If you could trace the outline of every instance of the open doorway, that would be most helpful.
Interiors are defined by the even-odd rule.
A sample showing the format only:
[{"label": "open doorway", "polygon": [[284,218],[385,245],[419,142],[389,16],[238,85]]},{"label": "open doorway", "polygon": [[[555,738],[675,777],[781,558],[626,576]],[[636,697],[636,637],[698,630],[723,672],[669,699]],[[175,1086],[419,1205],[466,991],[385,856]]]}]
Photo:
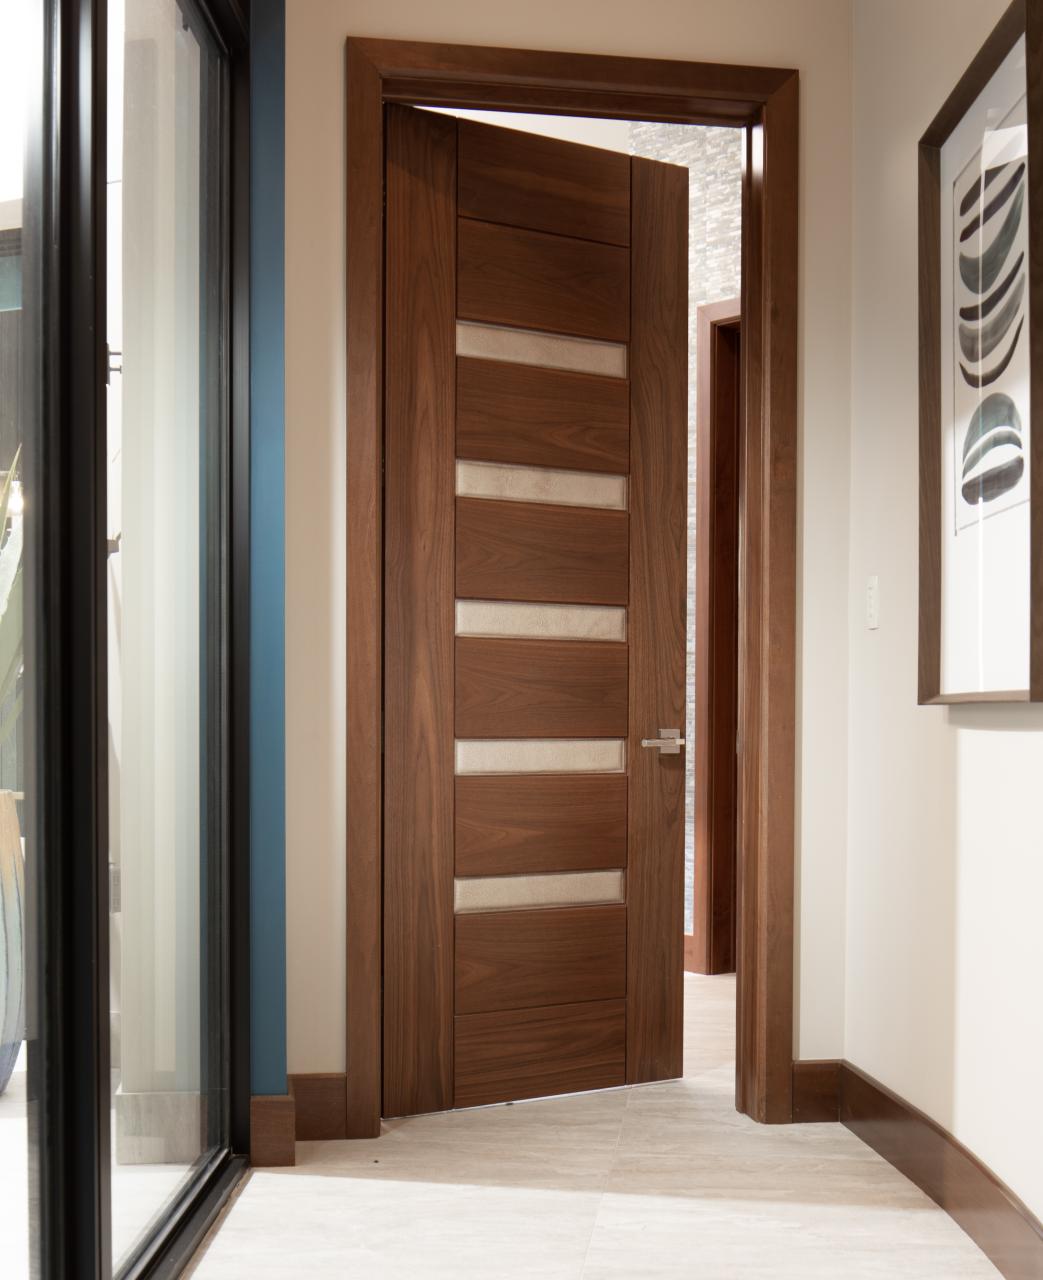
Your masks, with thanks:
[{"label": "open doorway", "polygon": [[[475,183],[469,156],[480,138],[486,164],[508,168],[514,131],[574,146],[573,165],[588,169],[588,183],[601,173],[593,151],[650,160],[687,170],[687,373],[686,582],[684,756],[684,971],[705,976],[734,975],[736,964],[737,845],[738,585],[741,382],[740,308],[744,137],[741,128],[512,112],[430,108],[470,123],[460,139],[460,190]],[[684,990],[686,1059],[701,1062],[700,1041],[709,1036],[714,1059],[721,1057],[722,1018],[734,1052],[734,983],[687,981]],[[487,805],[482,830],[469,833],[466,865],[457,850],[457,890],[481,888],[480,874],[496,862],[495,899],[502,908],[510,897],[508,871],[526,870],[517,859],[508,867],[481,855],[491,836]],[[518,461],[501,434],[491,455],[488,440],[476,440],[471,422],[466,442],[458,442],[457,458]],[[607,813],[600,836],[605,864],[625,861],[626,836],[620,838],[624,854],[609,855]],[[462,803],[469,810],[476,778],[457,784],[457,824]],[[576,484],[590,459],[565,458]],[[465,635],[504,636],[502,625],[490,630],[468,624]],[[500,434],[518,425],[500,416],[493,424]],[[504,216],[523,225],[528,212],[516,208]],[[551,1086],[560,1073],[548,1072],[534,1091]],[[531,463],[537,457],[530,438],[521,456]],[[534,362],[558,357],[522,353],[518,358]],[[385,1028],[386,1062],[399,1056],[389,1044]],[[498,929],[509,927],[510,916],[500,915]],[[625,902],[624,873],[620,873],[620,901]],[[473,419],[474,405],[457,408]],[[546,442],[538,460],[547,463]]]},{"label": "open doorway", "polygon": [[743,127],[743,383],[746,431],[742,461],[742,613],[739,630],[741,689],[738,782],[740,818],[736,1105],[758,1120],[784,1122],[792,1115],[793,699],[795,678],[796,239],[797,79],[793,72],[360,40],[348,41],[348,863],[348,1023],[347,1130],[354,1137],[378,1133],[383,1083],[381,990],[372,978],[380,963],[384,880],[381,789],[385,765],[372,747],[385,733],[379,663],[383,618],[371,608],[383,589],[384,360],[383,323],[385,276],[380,248],[387,104],[535,111],[621,120],[649,119]]},{"label": "open doorway", "polygon": [[685,726],[684,971],[706,975],[734,973],[736,964],[738,778],[736,764],[738,677],[739,490],[741,451],[741,303],[744,136],[740,128],[512,112],[435,108],[472,121],[683,167],[688,171],[688,298],[687,517]]}]

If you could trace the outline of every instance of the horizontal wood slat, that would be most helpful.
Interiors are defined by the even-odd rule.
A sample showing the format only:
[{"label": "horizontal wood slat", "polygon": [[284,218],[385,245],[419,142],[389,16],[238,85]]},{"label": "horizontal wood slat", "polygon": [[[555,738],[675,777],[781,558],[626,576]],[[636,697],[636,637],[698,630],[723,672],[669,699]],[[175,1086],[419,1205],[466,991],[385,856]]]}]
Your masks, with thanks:
[{"label": "horizontal wood slat", "polygon": [[621,905],[499,912],[456,916],[456,1014],[464,1014],[562,1004],[582,1001],[621,998],[626,990],[626,907]]},{"label": "horizontal wood slat", "polygon": [[517,1099],[620,1086],[625,1083],[625,1003],[620,999],[573,1005],[465,1015],[455,1017],[455,1107],[469,1107]]},{"label": "horizontal wood slat", "polygon": [[626,646],[618,643],[559,640],[460,637],[456,641],[455,702],[455,730],[457,738],[564,738],[625,737],[628,723],[628,663]]},{"label": "horizontal wood slat", "polygon": [[629,387],[624,379],[498,361],[459,357],[457,361],[457,405],[456,450],[458,458],[619,474],[626,474],[629,468]]},{"label": "horizontal wood slat", "polygon": [[626,810],[628,785],[625,775],[533,776],[460,776],[455,781],[455,868],[457,876],[494,875],[590,870],[625,866],[627,853]]},{"label": "horizontal wood slat", "polygon": [[624,248],[460,218],[458,224],[458,277],[457,314],[460,319],[615,341],[626,341],[629,334],[629,252]]},{"label": "horizontal wood slat", "polygon": [[628,155],[509,129],[463,120],[459,122],[458,178],[459,210],[461,216],[619,245],[629,244],[630,208],[630,167]]},{"label": "horizontal wood slat", "polygon": [[629,588],[629,516],[624,512],[459,498],[456,503],[456,593],[459,598],[626,605]]}]

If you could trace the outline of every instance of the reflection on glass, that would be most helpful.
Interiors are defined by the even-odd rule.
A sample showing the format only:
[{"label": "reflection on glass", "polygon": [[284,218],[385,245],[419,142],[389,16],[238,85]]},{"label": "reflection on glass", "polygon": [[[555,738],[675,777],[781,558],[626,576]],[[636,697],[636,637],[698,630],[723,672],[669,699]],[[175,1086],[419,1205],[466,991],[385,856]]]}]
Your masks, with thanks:
[{"label": "reflection on glass", "polygon": [[26,944],[26,886],[36,851],[24,841],[26,791],[34,781],[26,772],[23,619],[33,600],[26,593],[23,570],[26,510],[24,441],[33,427],[25,364],[29,327],[41,325],[40,303],[25,271],[26,242],[34,216],[35,193],[27,191],[25,179],[28,129],[36,124],[29,111],[33,90],[39,95],[43,28],[37,4],[5,1],[0,3],[0,1274],[16,1279],[30,1275],[32,1138],[28,1115],[28,1040],[35,1034],[29,996],[31,990],[30,953]]},{"label": "reflection on glass", "polygon": [[216,183],[220,69],[204,29],[189,8],[175,0],[117,0],[109,9],[108,335],[110,362],[108,410],[108,512],[111,1034],[113,1075],[112,1198],[114,1260],[119,1264],[168,1215],[169,1205],[214,1147],[222,1130],[221,1048],[209,1033],[220,952],[208,944],[207,923],[218,888],[211,869],[219,861],[221,832],[211,819],[208,789],[221,784],[221,690],[207,674],[214,663],[209,639],[220,626],[220,567],[211,547],[220,518],[221,462],[211,443],[221,437],[219,273],[214,261],[220,233],[220,192]]}]

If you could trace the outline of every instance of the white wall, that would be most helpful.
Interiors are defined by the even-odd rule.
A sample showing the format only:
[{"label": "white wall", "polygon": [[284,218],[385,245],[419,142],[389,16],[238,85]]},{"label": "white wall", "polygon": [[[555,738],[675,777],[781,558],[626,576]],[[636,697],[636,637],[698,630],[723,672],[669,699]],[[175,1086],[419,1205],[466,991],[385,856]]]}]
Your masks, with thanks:
[{"label": "white wall", "polygon": [[[1043,931],[1038,922],[1043,883],[1043,708],[917,708],[917,430],[916,141],[1007,4],[1001,0],[855,0],[855,154],[850,633],[849,777],[846,1056],[951,1130],[1039,1213],[1043,1215],[1043,1124],[1035,1106],[1043,1048]],[[864,590],[870,573],[880,576],[883,625],[874,633],[864,627]]]},{"label": "white wall", "polygon": [[843,1049],[843,923],[847,716],[846,615],[849,450],[851,118],[850,4],[843,0],[649,0],[638,6],[627,0],[533,0],[521,6],[466,0],[436,6],[428,0],[290,0],[287,6],[286,247],[287,581],[287,882],[289,1067],[292,1072],[343,1070],[344,1066],[344,179],[344,38],[349,34],[797,67],[802,75],[802,406],[800,666],[800,681],[798,809],[800,858],[799,1052],[802,1057],[837,1057]]}]

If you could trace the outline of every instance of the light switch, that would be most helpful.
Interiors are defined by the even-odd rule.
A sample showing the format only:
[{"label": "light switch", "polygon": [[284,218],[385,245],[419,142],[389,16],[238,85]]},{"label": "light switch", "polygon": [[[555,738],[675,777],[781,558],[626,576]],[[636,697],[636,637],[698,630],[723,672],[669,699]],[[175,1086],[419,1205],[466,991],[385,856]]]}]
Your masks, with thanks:
[{"label": "light switch", "polygon": [[869,630],[877,630],[880,625],[880,601],[879,580],[877,575],[873,575],[868,578],[866,596],[866,623]]}]

